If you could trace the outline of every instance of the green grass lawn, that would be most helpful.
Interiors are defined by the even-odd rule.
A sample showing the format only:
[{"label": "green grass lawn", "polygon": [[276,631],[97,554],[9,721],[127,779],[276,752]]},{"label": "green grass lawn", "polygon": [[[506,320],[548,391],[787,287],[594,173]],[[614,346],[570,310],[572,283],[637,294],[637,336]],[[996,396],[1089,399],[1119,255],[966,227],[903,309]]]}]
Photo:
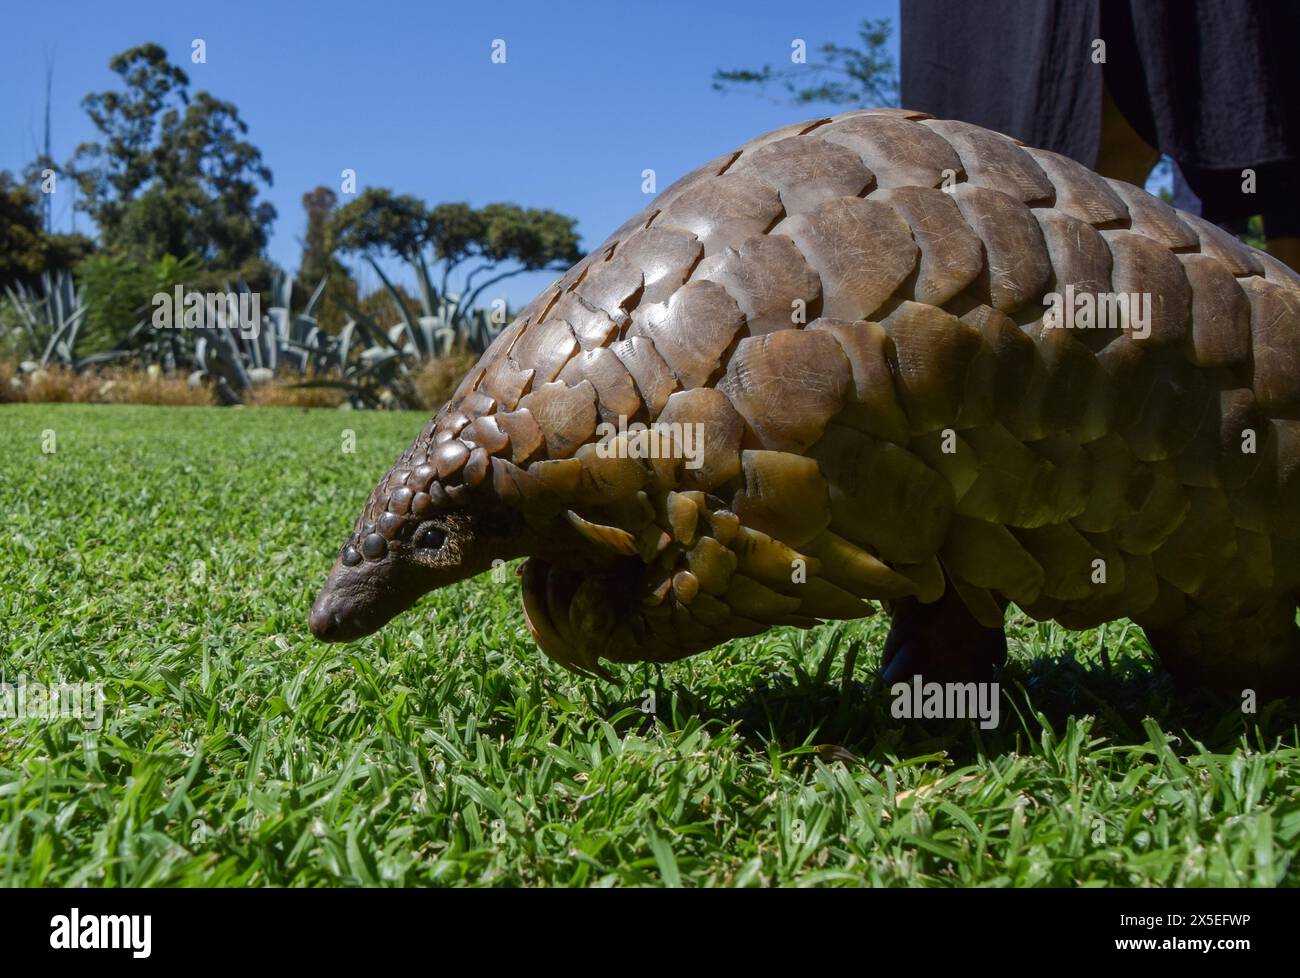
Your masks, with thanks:
[{"label": "green grass lawn", "polygon": [[[498,884],[1271,885],[1300,883],[1300,752],[1295,704],[1269,703],[1245,718],[1235,702],[1176,696],[1138,631],[1121,621],[1106,627],[1110,669],[1102,663],[1099,632],[1074,633],[1014,616],[1001,727],[983,732],[967,721],[895,721],[874,673],[888,625],[884,617],[805,632],[777,630],[665,668],[626,668],[622,687],[578,679],[543,659],[525,632],[514,575],[499,583],[487,575],[427,598],[376,636],[344,647],[319,645],[305,629],[308,606],[366,493],[426,419],[408,414],[32,405],[0,409],[0,664],[8,682],[103,682],[107,706],[98,731],[75,718],[0,720],[0,883],[12,885],[223,885]],[[356,431],[356,453],[341,452],[344,428]],[[56,452],[41,451],[52,430]]]}]

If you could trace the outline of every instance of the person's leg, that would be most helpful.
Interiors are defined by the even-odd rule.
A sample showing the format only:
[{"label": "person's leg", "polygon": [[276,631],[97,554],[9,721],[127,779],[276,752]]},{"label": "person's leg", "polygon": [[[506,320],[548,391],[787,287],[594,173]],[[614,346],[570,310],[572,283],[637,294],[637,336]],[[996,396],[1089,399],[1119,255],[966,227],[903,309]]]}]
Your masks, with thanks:
[{"label": "person's leg", "polygon": [[888,685],[920,675],[925,681],[948,682],[989,681],[1006,659],[1007,645],[1004,629],[982,626],[967,608],[950,583],[943,596],[932,604],[922,604],[914,598],[902,599],[892,604],[892,627],[886,643],[882,663],[883,681]]},{"label": "person's leg", "polygon": [[1289,237],[1268,238],[1267,243],[1267,249],[1270,254],[1296,271],[1300,273],[1300,237]]},{"label": "person's leg", "polygon": [[1102,120],[1097,163],[1095,169],[1103,176],[1124,181],[1142,188],[1148,176],[1160,157],[1159,151],[1147,143],[1137,132],[1121,112],[1108,89],[1104,89]]}]

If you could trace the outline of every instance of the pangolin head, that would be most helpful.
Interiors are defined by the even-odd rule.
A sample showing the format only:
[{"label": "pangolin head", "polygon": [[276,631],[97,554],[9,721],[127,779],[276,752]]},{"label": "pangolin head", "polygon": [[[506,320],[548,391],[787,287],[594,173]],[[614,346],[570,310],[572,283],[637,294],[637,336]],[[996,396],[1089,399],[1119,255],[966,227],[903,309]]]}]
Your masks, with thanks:
[{"label": "pangolin head", "polygon": [[455,428],[441,423],[445,409],[420,435],[371,492],[311,610],[309,624],[314,636],[325,641],[347,641],[370,635],[429,592],[467,578],[489,568],[493,562],[516,556],[518,516],[489,492],[480,491],[488,469],[485,451],[455,439]]},{"label": "pangolin head", "polygon": [[[465,416],[445,408],[373,489],[310,611],[309,624],[314,636],[328,642],[352,641],[375,632],[427,593],[487,571],[496,564],[523,556],[530,558],[521,571],[525,619],[535,640],[548,655],[575,671],[609,677],[589,650],[571,634],[570,617],[574,613],[590,632],[605,638],[615,623],[615,608],[629,597],[633,583],[626,573],[640,562],[608,554],[574,529],[573,516],[548,503],[556,501],[544,486],[529,484],[533,494],[523,508],[514,480],[528,481],[528,473],[486,453],[488,448],[500,449],[500,431],[491,412],[467,426]],[[553,622],[556,615],[563,620],[562,633]]]}]

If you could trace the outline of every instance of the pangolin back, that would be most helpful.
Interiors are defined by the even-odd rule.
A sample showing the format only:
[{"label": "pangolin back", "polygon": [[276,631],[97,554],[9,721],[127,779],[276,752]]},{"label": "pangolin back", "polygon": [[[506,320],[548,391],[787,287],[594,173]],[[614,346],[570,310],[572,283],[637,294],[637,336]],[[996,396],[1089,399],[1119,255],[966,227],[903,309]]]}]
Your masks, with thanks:
[{"label": "pangolin back", "polygon": [[[1200,683],[1294,682],[1300,663],[1294,616],[1300,576],[1300,278],[1277,261],[1138,189],[988,130],[900,110],[864,110],[781,128],[684,176],[528,305],[497,339],[371,497],[348,548],[376,555],[401,545],[421,522],[487,493],[519,512],[536,533],[565,541],[525,569],[525,611],[542,648],[571,669],[603,672],[597,660],[673,659],[767,627],[870,614],[864,599],[934,601],[950,585],[979,622],[998,627],[1008,599],[1032,616],[1082,629],[1125,615],[1142,624],[1169,665]],[[627,424],[700,425],[704,447],[697,468],[679,458],[638,458]],[[1050,294],[1109,302],[1114,295],[1149,297],[1149,305],[1101,328],[1087,323],[1082,299],[1072,326],[1045,321]],[[609,555],[595,565],[578,551]]]}]

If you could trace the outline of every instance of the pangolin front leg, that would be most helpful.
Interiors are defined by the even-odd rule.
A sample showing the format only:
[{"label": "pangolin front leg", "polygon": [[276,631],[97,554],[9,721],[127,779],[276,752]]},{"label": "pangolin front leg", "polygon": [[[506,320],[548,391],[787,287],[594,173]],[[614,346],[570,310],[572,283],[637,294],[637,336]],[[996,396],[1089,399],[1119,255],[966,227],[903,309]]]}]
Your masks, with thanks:
[{"label": "pangolin front leg", "polygon": [[983,624],[974,615],[950,583],[938,602],[926,606],[911,596],[892,603],[892,627],[886,642],[882,662],[882,677],[886,686],[918,676],[927,682],[988,682],[1005,662],[1007,651],[1006,635],[1002,626]]}]

